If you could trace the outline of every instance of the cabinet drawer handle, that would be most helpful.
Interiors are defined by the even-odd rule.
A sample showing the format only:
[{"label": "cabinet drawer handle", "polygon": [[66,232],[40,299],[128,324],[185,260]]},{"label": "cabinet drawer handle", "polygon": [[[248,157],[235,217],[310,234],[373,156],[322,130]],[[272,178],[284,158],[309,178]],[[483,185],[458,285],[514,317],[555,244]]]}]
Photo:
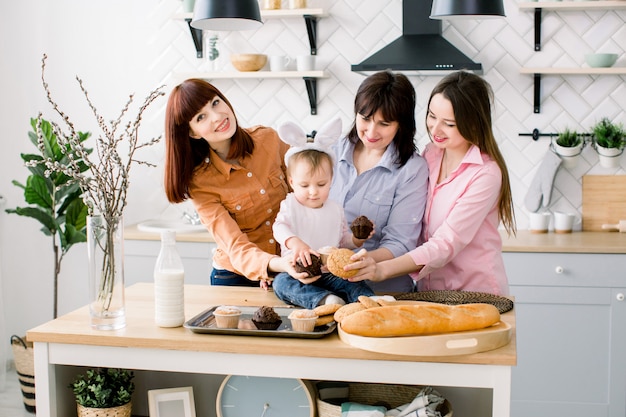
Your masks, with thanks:
[{"label": "cabinet drawer handle", "polygon": [[622,293],[618,293],[616,297],[617,300],[620,301],[624,301],[625,297],[626,296]]},{"label": "cabinet drawer handle", "polygon": [[564,270],[565,269],[561,266],[557,266],[555,269],[555,273],[558,274],[563,274]]}]

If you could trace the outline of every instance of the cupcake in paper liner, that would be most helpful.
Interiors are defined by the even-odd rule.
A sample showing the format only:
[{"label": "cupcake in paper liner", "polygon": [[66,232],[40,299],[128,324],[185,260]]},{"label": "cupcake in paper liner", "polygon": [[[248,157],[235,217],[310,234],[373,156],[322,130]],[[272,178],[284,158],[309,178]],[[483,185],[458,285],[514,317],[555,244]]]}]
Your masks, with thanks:
[{"label": "cupcake in paper liner", "polygon": [[364,239],[368,238],[374,227],[373,223],[365,216],[358,216],[351,224],[350,228],[354,236],[359,239]]},{"label": "cupcake in paper liner", "polygon": [[293,331],[302,332],[310,332],[314,331],[315,326],[318,316],[313,310],[303,309],[300,309],[292,311],[288,317],[291,322],[291,326]]},{"label": "cupcake in paper liner", "polygon": [[220,306],[214,310],[213,315],[215,319],[216,325],[219,328],[238,328],[239,320],[242,313],[240,309],[236,307],[232,306]]},{"label": "cupcake in paper liner", "polygon": [[252,320],[256,327],[260,330],[275,330],[283,323],[281,318],[272,307],[266,306],[262,306],[254,312]]}]

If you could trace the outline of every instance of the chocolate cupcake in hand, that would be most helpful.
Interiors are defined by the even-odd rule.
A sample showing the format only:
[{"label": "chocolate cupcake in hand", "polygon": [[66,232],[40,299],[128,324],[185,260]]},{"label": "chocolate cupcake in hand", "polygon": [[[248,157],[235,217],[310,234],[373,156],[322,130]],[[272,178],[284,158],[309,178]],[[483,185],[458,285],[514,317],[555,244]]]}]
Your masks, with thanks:
[{"label": "chocolate cupcake in hand", "polygon": [[321,271],[322,263],[321,258],[313,254],[310,254],[311,260],[311,264],[307,266],[303,265],[300,259],[296,260],[295,268],[296,272],[301,273],[299,272],[304,272],[308,273],[310,277],[321,275]]},{"label": "chocolate cupcake in hand", "polygon": [[350,228],[355,238],[360,239],[367,239],[372,231],[374,227],[373,223],[365,216],[358,216],[351,224]]}]

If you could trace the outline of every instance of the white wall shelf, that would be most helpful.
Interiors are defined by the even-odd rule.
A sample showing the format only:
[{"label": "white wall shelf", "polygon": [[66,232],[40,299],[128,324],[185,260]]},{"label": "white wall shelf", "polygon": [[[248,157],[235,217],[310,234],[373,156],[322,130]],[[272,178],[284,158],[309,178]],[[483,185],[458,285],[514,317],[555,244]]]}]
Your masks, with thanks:
[{"label": "white wall shelf", "polygon": [[626,1],[622,0],[592,1],[573,1],[549,1],[527,2],[520,3],[518,6],[520,10],[534,10],[535,38],[535,51],[541,50],[541,32],[542,10],[566,11],[603,10],[626,9]]},{"label": "white wall shelf", "polygon": [[219,79],[272,79],[301,78],[304,80],[307,91],[311,113],[313,115],[317,115],[317,78],[326,78],[327,74],[323,71],[255,71],[245,72],[229,71],[227,72],[204,72],[178,73],[174,75],[178,79],[199,78],[208,80]]},{"label": "white wall shelf", "polygon": [[521,10],[530,10],[539,8],[549,10],[595,10],[617,9],[626,8],[626,3],[622,0],[589,1],[569,1],[549,1],[523,2],[518,4],[518,8]]},{"label": "white wall shelf", "polygon": [[[519,10],[534,10],[534,23],[535,27],[534,36],[534,51],[541,51],[541,32],[542,10],[566,11],[607,10],[626,9],[626,1],[622,0],[586,1],[570,1],[549,1],[523,2],[518,4]],[[533,109],[534,113],[540,113],[540,97],[541,75],[546,74],[571,75],[626,75],[626,68],[621,68],[521,68],[521,74],[533,74],[534,78],[534,100]]]},{"label": "white wall shelf", "polygon": [[200,72],[178,73],[176,74],[177,78],[200,78],[208,80],[215,79],[273,79],[296,78],[325,78],[327,74],[323,71],[251,71],[247,72],[229,71],[224,72]]},{"label": "white wall shelf", "polygon": [[[310,46],[310,51],[311,55],[317,55],[317,19],[327,16],[323,9],[313,8],[305,8],[303,9],[288,9],[266,10],[261,10],[261,16],[263,20],[272,19],[297,18],[301,17],[304,18],[305,23]],[[191,27],[191,21],[193,17],[193,13],[178,13],[173,16],[174,19],[181,19],[187,21],[197,53],[197,58],[203,58],[202,31]]]},{"label": "white wall shelf", "polygon": [[533,68],[527,67],[522,67],[519,73],[533,75],[534,79],[533,102],[533,113],[540,113],[541,77],[543,75],[626,75],[626,67],[594,68],[579,68],[537,67]]},{"label": "white wall shelf", "polygon": [[538,67],[531,68],[530,67],[524,67],[519,71],[523,74],[534,74],[557,75],[626,75],[626,67],[593,68],[589,67],[581,68]]}]

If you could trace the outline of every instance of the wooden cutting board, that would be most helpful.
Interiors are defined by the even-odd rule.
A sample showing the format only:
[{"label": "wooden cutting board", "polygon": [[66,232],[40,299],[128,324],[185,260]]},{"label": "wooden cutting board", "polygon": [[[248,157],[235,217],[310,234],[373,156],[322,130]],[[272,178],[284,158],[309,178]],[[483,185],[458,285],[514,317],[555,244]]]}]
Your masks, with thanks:
[{"label": "wooden cutting board", "polygon": [[596,175],[584,175],[583,180],[582,203],[582,227],[583,231],[603,231],[602,224],[616,224],[621,220],[626,220],[626,175],[612,175],[608,176]]},{"label": "wooden cutting board", "polygon": [[[339,337],[345,343],[360,349],[381,353],[412,356],[443,356],[462,355],[488,351],[504,346],[510,342],[512,335],[512,326],[503,320],[487,328],[476,330],[417,336],[385,337],[367,337],[351,334],[342,330],[341,323],[337,325]],[[398,300],[392,304],[431,304],[427,302],[418,301]]]},{"label": "wooden cutting board", "polygon": [[340,339],[344,342],[354,347],[369,351],[398,355],[417,356],[441,356],[462,355],[488,351],[504,346],[510,342],[512,335],[512,326],[505,322],[501,321],[487,328],[478,330],[419,336],[386,337],[382,338],[358,336],[342,331],[340,323],[337,327]]}]

